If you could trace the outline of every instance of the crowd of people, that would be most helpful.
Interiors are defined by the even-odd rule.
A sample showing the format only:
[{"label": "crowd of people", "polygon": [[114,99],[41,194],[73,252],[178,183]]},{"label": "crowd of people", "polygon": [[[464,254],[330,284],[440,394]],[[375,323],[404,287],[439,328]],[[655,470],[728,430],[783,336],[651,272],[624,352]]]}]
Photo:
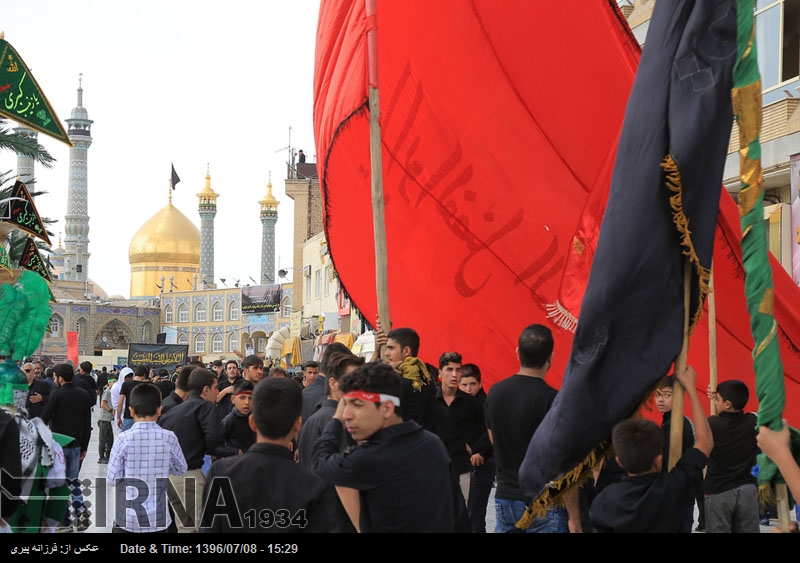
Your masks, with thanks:
[{"label": "crowd of people", "polygon": [[[441,351],[436,365],[420,360],[420,335],[410,327],[376,332],[376,353],[367,361],[337,342],[326,346],[318,362],[307,362],[297,377],[255,355],[207,365],[197,360],[170,372],[144,366],[97,372],[89,362],[56,364],[43,373],[40,361],[21,364],[29,385],[25,410],[28,419],[38,419],[55,434],[69,437],[62,447],[70,501],[55,529],[88,529],[91,515],[81,496],[80,467],[89,450],[93,409],[97,409],[98,459],[116,496],[113,533],[297,532],[463,532],[467,533],[692,532],[696,502],[701,516],[696,529],[711,532],[759,532],[762,517],[754,472],[759,446],[778,465],[794,495],[800,493],[800,471],[790,454],[788,431],[757,430],[755,415],[745,411],[750,392],[744,383],[730,379],[707,391],[719,414],[706,417],[698,395],[694,370],[690,366],[665,377],[654,392],[654,402],[663,419],[661,424],[636,416],[614,426],[611,454],[582,486],[569,489],[560,502],[521,525],[531,500],[520,487],[518,474],[531,438],[558,394],[546,380],[555,353],[552,333],[546,326],[535,324],[522,329],[517,345],[518,372],[495,383],[487,393],[483,388],[480,367],[455,351]],[[668,468],[672,398],[676,379],[687,392],[692,416],[684,418],[682,453],[674,467]],[[2,528],[11,532],[15,518],[4,498]],[[486,530],[486,513],[495,510],[494,529]],[[487,506],[494,486],[494,507]]]}]

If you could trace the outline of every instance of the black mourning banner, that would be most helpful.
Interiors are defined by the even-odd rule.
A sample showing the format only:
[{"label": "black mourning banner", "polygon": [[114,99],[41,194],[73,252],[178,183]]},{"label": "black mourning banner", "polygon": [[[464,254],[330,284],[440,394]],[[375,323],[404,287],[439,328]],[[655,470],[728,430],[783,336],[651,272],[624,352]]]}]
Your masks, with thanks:
[{"label": "black mourning banner", "polygon": [[145,365],[156,370],[163,368],[172,371],[186,364],[188,360],[188,345],[170,344],[156,344],[130,343],[128,351],[128,355],[127,366],[134,368],[140,365]]}]

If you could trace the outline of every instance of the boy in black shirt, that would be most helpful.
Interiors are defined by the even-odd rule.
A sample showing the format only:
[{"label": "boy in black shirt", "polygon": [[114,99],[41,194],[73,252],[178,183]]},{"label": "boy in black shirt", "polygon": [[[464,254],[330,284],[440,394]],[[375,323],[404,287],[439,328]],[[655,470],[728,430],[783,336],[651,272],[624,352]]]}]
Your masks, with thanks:
[{"label": "boy in black shirt", "polygon": [[685,524],[686,507],[692,500],[703,477],[703,470],[714,443],[710,427],[703,411],[696,389],[696,372],[688,366],[676,375],[689,396],[693,417],[696,422],[696,438],[694,447],[686,451],[672,470],[668,472],[662,472],[664,438],[661,428],[652,421],[639,418],[630,418],[619,423],[613,428],[612,437],[617,461],[627,473],[620,482],[609,485],[595,498],[591,506],[593,526],[598,532],[635,533],[679,533]]},{"label": "boy in black shirt", "polygon": [[242,379],[234,382],[231,400],[233,406],[232,410],[222,421],[225,444],[242,452],[246,451],[256,441],[256,433],[251,427],[249,421],[252,405],[253,383],[247,380]]}]

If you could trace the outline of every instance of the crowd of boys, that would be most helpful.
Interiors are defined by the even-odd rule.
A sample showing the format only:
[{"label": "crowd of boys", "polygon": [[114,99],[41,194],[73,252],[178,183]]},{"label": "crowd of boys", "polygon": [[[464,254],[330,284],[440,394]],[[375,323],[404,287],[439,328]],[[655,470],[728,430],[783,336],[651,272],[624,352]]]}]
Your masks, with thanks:
[{"label": "crowd of boys", "polygon": [[[706,417],[698,395],[694,370],[690,366],[664,378],[652,395],[662,420],[660,425],[637,415],[614,426],[612,454],[580,491],[574,488],[523,531],[518,525],[530,502],[519,486],[518,472],[529,442],[558,393],[545,380],[555,354],[551,329],[533,324],[522,331],[517,345],[518,372],[495,383],[487,393],[481,386],[481,369],[454,351],[441,352],[437,366],[420,361],[420,337],[411,327],[376,332],[376,353],[367,362],[342,345],[329,345],[318,362],[306,364],[300,378],[291,377],[281,368],[266,369],[258,355],[207,366],[197,361],[178,368],[172,376],[141,366],[92,376],[92,365],[58,364],[52,368],[52,386],[45,376],[36,377],[34,363],[23,364],[29,386],[27,409],[57,432],[74,438],[64,448],[67,480],[76,482],[90,441],[92,407],[98,409],[99,463],[107,465],[107,480],[116,493],[115,533],[276,532],[486,532],[487,503],[495,486],[495,532],[562,533],[593,532],[692,532],[696,502],[701,518],[697,528],[710,532],[759,532],[760,511],[754,470],[759,446],[777,463],[793,493],[800,492],[800,472],[788,451],[788,431],[757,430],[755,415],[745,411],[750,392],[742,381],[727,380],[707,392],[718,414]],[[676,379],[689,396],[692,417],[684,417],[681,455],[673,467],[668,467],[672,400]],[[71,507],[63,523],[85,529],[89,511],[82,507],[79,487],[74,487]]]}]

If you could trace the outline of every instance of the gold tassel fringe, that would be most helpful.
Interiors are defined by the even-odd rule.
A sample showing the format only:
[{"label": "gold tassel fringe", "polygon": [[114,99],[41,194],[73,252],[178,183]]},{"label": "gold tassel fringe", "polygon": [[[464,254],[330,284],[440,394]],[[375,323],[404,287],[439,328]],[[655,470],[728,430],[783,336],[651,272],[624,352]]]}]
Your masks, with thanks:
[{"label": "gold tassel fringe", "polygon": [[710,291],[710,269],[703,266],[700,262],[693,245],[688,218],[685,214],[682,201],[682,182],[679,170],[671,155],[667,154],[661,162],[661,166],[666,175],[666,186],[673,194],[670,198],[670,205],[673,215],[673,220],[681,237],[681,243],[683,247],[683,254],[688,256],[697,273],[700,294],[695,313],[692,317],[688,333],[692,333],[702,313],[705,297]]}]

